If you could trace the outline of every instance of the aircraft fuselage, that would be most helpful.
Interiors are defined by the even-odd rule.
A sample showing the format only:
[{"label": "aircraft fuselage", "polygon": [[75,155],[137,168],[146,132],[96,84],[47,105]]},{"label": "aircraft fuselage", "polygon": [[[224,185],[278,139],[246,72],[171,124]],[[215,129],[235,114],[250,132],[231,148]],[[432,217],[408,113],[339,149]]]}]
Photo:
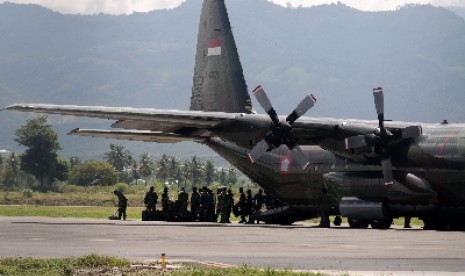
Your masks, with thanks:
[{"label": "aircraft fuselage", "polygon": [[[309,169],[304,171],[293,159],[288,148],[284,146],[268,152],[253,164],[248,161],[247,154],[251,140],[250,134],[244,136],[247,140],[240,140],[240,132],[236,130],[233,138],[225,130],[224,139],[216,138],[210,139],[207,144],[277,199],[293,207],[306,209],[310,216],[316,216],[320,207],[321,188],[326,185],[334,200],[333,213],[339,213],[339,205],[346,199],[355,198],[362,201],[383,203],[382,208],[389,210],[389,216],[397,217],[405,215],[414,216],[427,216],[438,213],[465,216],[465,125],[460,124],[448,125],[431,124],[423,125],[423,135],[407,142],[403,141],[393,147],[393,163],[395,183],[385,187],[379,162],[373,148],[365,153],[347,151],[343,156],[336,155],[331,151],[335,147],[339,152],[342,145],[336,145],[329,141],[320,141],[321,146],[301,146],[310,163]],[[228,138],[234,139],[235,143],[224,141]],[[244,133],[248,128],[244,127]]]}]

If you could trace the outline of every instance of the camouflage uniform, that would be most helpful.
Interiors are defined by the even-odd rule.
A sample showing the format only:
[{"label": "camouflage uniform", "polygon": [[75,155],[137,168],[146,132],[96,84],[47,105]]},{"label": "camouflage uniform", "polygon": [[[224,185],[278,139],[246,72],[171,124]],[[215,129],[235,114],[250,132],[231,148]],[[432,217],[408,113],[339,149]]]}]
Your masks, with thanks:
[{"label": "camouflage uniform", "polygon": [[250,218],[253,208],[253,199],[250,188],[249,190],[248,188],[245,204],[245,211],[244,209],[245,214],[244,215],[248,217],[248,219],[247,223],[252,223],[254,222],[250,220]]},{"label": "camouflage uniform", "polygon": [[228,189],[227,192],[227,197],[228,205],[229,205],[227,209],[227,222],[225,223],[230,223],[230,217],[232,210],[232,209],[234,205],[234,196],[231,190],[232,189]]},{"label": "camouflage uniform", "polygon": [[152,213],[156,211],[156,205],[158,200],[158,196],[156,192],[155,193],[154,188],[155,187],[151,186],[149,191],[146,194],[144,198],[144,203],[148,212],[152,212]]},{"label": "camouflage uniform", "polygon": [[224,187],[221,192],[218,199],[218,203],[220,206],[221,219],[221,223],[230,223],[229,219],[229,215],[231,210],[231,206],[229,198],[226,187]]},{"label": "camouflage uniform", "polygon": [[241,186],[239,189],[239,199],[238,204],[239,212],[241,217],[241,221],[238,223],[244,223],[246,222],[245,215],[246,201],[246,197],[243,191],[243,189]]},{"label": "camouflage uniform", "polygon": [[115,190],[114,193],[117,196],[118,200],[118,218],[120,221],[122,217],[124,221],[125,220],[126,220],[127,199],[122,192]]},{"label": "camouflage uniform", "polygon": [[191,197],[191,213],[193,220],[194,221],[198,221],[200,218],[200,193],[198,192],[196,187],[193,187],[193,189]]},{"label": "camouflage uniform", "polygon": [[321,201],[321,212],[320,217],[321,215],[320,227],[325,228],[329,228],[330,226],[329,212],[330,206],[330,198],[327,192],[326,186],[322,188]]},{"label": "camouflage uniform", "polygon": [[183,186],[178,194],[178,219],[182,220],[186,220],[188,217],[188,213],[187,209],[188,203],[188,195]]},{"label": "camouflage uniform", "polygon": [[168,189],[166,186],[162,194],[162,210],[166,220],[171,220],[171,209],[169,196]]},{"label": "camouflage uniform", "polygon": [[208,221],[208,192],[206,187],[202,187],[202,189],[200,195],[200,221]]}]

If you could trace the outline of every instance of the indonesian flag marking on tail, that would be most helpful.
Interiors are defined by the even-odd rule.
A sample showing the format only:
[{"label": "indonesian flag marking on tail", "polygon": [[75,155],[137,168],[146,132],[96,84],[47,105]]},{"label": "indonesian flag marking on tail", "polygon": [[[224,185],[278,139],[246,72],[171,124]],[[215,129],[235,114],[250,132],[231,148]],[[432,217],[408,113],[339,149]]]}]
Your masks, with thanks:
[{"label": "indonesian flag marking on tail", "polygon": [[221,55],[221,51],[222,41],[219,39],[213,39],[209,41],[207,47],[208,45],[208,49],[207,56],[216,56]]}]

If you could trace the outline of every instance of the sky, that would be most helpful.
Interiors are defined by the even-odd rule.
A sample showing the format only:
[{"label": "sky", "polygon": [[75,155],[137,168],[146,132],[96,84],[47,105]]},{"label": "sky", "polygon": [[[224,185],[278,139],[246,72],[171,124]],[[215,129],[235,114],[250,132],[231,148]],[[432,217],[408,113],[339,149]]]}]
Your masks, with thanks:
[{"label": "sky", "polygon": [[[26,4],[38,4],[58,12],[68,14],[96,14],[100,13],[111,14],[130,14],[134,12],[148,12],[157,9],[168,9],[177,7],[186,0],[58,0],[0,0],[0,4],[6,2]],[[460,6],[465,7],[465,0],[373,0],[341,0],[337,1],[327,0],[267,0],[274,3],[285,6],[290,2],[293,7],[319,5],[340,2],[346,5],[365,11],[372,11],[393,10],[400,6],[410,3],[419,4],[431,4],[435,6]]]}]

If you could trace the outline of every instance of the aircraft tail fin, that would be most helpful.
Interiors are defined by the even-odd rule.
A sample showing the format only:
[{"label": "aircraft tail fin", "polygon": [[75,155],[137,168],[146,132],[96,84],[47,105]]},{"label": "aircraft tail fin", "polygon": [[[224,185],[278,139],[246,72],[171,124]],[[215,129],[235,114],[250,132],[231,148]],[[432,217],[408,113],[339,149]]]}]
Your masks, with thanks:
[{"label": "aircraft tail fin", "polygon": [[250,97],[245,80],[243,75],[243,71],[232,32],[224,0],[203,0],[203,3],[199,27],[193,82],[190,110],[211,111],[217,111],[233,113],[251,113],[252,109]]}]

